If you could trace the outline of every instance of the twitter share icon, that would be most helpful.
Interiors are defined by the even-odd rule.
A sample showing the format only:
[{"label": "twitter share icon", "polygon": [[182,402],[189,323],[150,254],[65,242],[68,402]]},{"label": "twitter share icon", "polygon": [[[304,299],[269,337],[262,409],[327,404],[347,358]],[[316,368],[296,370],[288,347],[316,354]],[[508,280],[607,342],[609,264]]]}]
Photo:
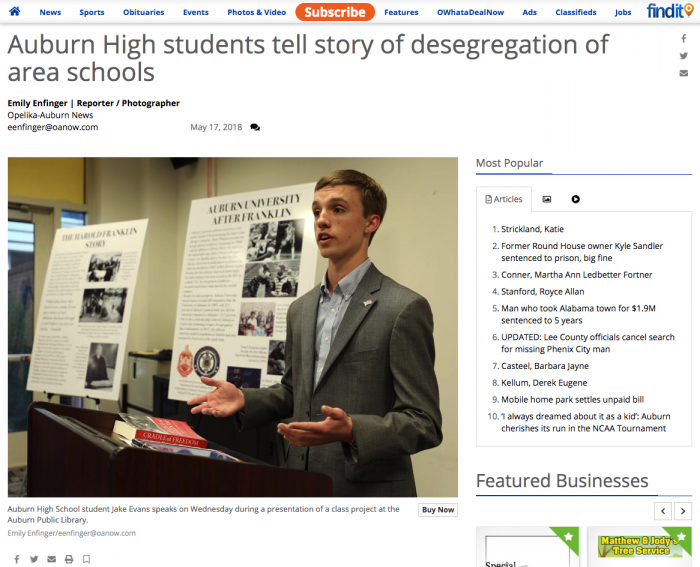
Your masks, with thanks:
[{"label": "twitter share icon", "polygon": [[688,54],[686,51],[685,53],[681,53],[680,55],[680,59],[682,60],[686,59],[686,58]]},{"label": "twitter share icon", "polygon": [[32,563],[36,563],[37,559],[38,561],[38,556],[30,556],[30,562]]}]

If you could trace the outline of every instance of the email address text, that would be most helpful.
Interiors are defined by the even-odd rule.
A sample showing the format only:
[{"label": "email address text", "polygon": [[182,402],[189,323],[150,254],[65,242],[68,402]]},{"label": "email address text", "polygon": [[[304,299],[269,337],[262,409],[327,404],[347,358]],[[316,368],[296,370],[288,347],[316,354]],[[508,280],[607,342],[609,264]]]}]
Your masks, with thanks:
[{"label": "email address text", "polygon": [[136,531],[114,531],[92,530],[8,530],[8,537],[42,537],[46,538],[57,537],[77,537],[81,538],[88,537],[136,537]]}]

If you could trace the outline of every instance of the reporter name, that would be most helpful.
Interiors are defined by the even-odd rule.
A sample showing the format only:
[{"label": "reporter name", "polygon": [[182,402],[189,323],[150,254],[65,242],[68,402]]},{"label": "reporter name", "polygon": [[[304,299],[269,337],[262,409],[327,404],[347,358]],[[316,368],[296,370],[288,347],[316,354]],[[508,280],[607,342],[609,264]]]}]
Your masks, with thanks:
[{"label": "reporter name", "polygon": [[[128,107],[143,107],[148,109],[153,108],[179,107],[180,101],[167,100],[155,101],[133,100],[128,99],[116,100],[84,100],[78,99],[73,101],[75,107],[82,108],[113,107],[117,106]],[[8,107],[14,108],[17,107],[28,109],[34,107],[48,107],[56,109],[67,107],[69,101],[54,101],[46,99],[42,100],[16,100],[8,99]],[[22,113],[10,113],[15,115],[16,118],[30,117],[38,117],[36,116],[21,116]],[[35,113],[26,113],[27,114],[37,114]]]}]

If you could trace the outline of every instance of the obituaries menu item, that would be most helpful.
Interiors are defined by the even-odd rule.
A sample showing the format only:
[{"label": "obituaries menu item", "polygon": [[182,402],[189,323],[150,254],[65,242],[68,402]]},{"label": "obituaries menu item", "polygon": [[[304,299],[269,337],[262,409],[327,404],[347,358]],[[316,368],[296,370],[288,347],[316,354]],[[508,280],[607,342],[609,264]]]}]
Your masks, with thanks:
[{"label": "obituaries menu item", "polygon": [[41,303],[28,381],[28,389],[65,395],[84,396],[114,400],[118,400],[129,320],[148,220],[139,220],[58,230],[55,237]]},{"label": "obituaries menu item", "polygon": [[315,284],[316,254],[311,207],[314,184],[301,185],[192,201],[182,273],[173,353],[176,362],[171,369],[170,399],[186,400],[209,389],[201,383],[201,377],[225,380],[241,388],[259,388],[279,383],[284,372],[284,349],[287,311],[291,303]]}]

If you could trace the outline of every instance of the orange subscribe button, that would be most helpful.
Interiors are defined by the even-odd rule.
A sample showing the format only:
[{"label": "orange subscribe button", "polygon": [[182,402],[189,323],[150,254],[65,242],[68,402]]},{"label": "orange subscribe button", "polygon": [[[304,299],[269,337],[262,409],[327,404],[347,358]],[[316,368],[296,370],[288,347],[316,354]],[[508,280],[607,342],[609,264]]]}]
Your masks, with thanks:
[{"label": "orange subscribe button", "polygon": [[350,4],[332,3],[305,3],[297,6],[296,11],[296,15],[299,20],[306,21],[367,21],[372,20],[375,14],[375,9],[371,4],[365,3],[354,3]]}]

